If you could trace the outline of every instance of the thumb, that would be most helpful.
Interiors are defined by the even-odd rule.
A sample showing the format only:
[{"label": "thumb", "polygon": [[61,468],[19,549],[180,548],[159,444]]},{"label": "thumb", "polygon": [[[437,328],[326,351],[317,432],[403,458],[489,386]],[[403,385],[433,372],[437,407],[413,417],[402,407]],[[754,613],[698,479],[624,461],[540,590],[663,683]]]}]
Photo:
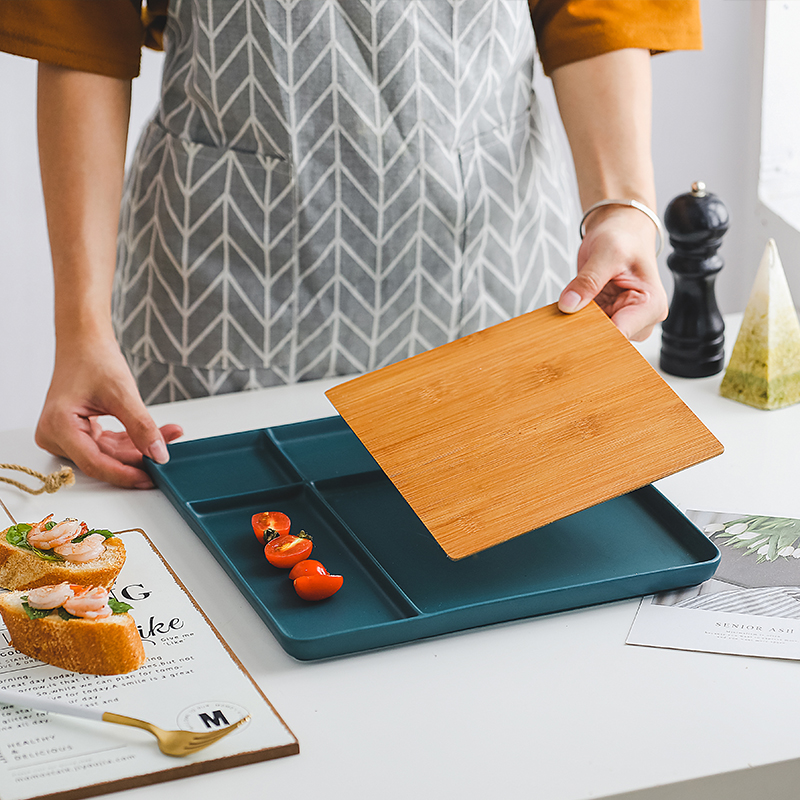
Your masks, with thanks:
[{"label": "thumb", "polygon": [[170,460],[165,439],[161,431],[152,418],[141,400],[137,398],[132,407],[122,408],[115,414],[125,428],[134,446],[144,455],[148,456],[156,462],[162,464]]},{"label": "thumb", "polygon": [[563,290],[558,301],[558,309],[565,313],[574,313],[582,309],[592,301],[599,293],[605,284],[605,280],[601,281],[599,276],[584,268]]}]

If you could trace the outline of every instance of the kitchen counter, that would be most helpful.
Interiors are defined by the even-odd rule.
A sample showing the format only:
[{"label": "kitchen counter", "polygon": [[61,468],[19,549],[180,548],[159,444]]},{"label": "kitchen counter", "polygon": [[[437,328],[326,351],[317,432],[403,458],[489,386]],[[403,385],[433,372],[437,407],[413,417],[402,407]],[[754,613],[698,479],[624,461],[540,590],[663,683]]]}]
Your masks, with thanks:
[{"label": "kitchen counter", "polygon": [[[0,496],[19,520],[76,515],[114,530],[142,526],[299,739],[301,755],[120,793],[128,800],[176,800],[232,793],[239,797],[450,798],[524,797],[539,800],[583,800],[612,797],[622,800],[795,798],[800,780],[800,696],[795,690],[800,663],[632,646],[624,644],[639,602],[634,600],[494,626],[322,662],[300,663],[284,652],[223,571],[160,491],[122,491],[78,475],[76,485],[52,495],[33,497],[0,483]],[[723,455],[658,482],[658,488],[679,507],[800,517],[796,456],[800,433],[800,405],[768,413],[719,397],[720,375],[696,380],[668,378],[668,382],[725,446]],[[336,382],[331,380],[153,407],[157,423],[182,423],[187,439],[295,422],[335,413],[323,392]],[[31,430],[0,433],[0,460],[50,473],[62,463],[35,447]],[[658,334],[639,347],[651,364],[658,363]],[[728,320],[727,347],[733,346],[736,320]]]}]

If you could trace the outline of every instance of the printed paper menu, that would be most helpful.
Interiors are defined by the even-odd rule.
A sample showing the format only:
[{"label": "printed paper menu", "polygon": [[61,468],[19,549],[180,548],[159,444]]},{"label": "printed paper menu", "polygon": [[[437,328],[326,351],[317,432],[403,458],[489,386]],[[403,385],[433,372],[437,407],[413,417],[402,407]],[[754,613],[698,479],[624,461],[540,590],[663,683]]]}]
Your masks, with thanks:
[{"label": "printed paper menu", "polygon": [[71,796],[89,796],[300,752],[295,737],[172,573],[143,532],[133,531],[121,534],[128,556],[112,592],[117,598],[129,604],[143,640],[147,662],[135,672],[113,676],[84,675],[56,668],[22,655],[9,644],[7,631],[0,629],[0,689],[26,693],[140,718],[166,729],[209,730],[232,724],[249,715],[250,720],[222,740],[191,756],[179,758],[162,755],[152,734],[132,728],[0,704],[0,796],[4,800],[21,800],[70,792]]}]

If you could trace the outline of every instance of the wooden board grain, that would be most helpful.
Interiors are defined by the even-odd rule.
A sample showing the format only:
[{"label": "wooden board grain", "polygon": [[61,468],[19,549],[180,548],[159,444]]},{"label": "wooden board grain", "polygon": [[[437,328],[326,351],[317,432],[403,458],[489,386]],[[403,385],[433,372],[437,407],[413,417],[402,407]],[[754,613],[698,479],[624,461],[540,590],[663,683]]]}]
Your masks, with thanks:
[{"label": "wooden board grain", "polygon": [[327,396],[451,559],[460,559],[608,499],[615,497],[721,453],[724,448],[594,303],[577,314],[566,315],[548,306],[354,379],[329,390]]}]

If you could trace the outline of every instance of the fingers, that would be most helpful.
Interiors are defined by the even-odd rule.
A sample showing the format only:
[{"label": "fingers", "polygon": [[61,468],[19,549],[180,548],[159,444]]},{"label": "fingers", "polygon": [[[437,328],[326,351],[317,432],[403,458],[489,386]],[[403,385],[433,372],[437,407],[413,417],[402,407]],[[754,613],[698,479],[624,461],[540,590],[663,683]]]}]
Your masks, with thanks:
[{"label": "fingers", "polygon": [[[102,413],[116,417],[122,424],[126,432],[119,436],[106,431],[93,438],[102,443],[100,449],[113,458],[132,465],[141,466],[141,455],[146,455],[156,462],[162,464],[168,461],[167,439],[155,422],[145,406],[127,366],[117,365],[116,379],[102,399]],[[165,426],[171,440],[182,434],[180,426]]]},{"label": "fingers", "polygon": [[[36,431],[36,443],[56,456],[69,458],[87,476],[126,488],[152,488],[153,482],[142,467],[142,454],[148,455],[157,463],[165,463],[169,458],[166,444],[182,434],[181,427],[173,424],[158,427],[145,407],[129,370],[116,347],[103,349],[98,346],[91,352],[91,358],[75,358],[70,362],[70,354],[57,361],[52,382]],[[125,431],[105,431],[99,423],[97,418],[106,415],[115,417],[124,425]]]},{"label": "fingers", "polygon": [[563,313],[576,313],[594,300],[628,339],[639,342],[649,336],[657,323],[665,319],[667,311],[666,295],[658,273],[653,242],[654,234],[652,223],[641,213],[630,215],[628,208],[622,212],[608,212],[590,229],[582,243],[578,256],[578,275],[563,289],[557,305]]},{"label": "fingers", "polygon": [[[135,444],[127,431],[104,431],[95,418],[88,422],[90,426],[90,437],[96,448],[89,442],[76,441],[75,448],[88,459],[83,465],[75,462],[86,474],[116,485],[128,488],[148,489],[154,486],[147,472],[142,469],[142,452]],[[168,460],[166,445],[183,434],[182,428],[174,424],[169,424],[157,429],[164,444],[165,457],[163,464]],[[133,469],[120,469],[121,465]]]},{"label": "fingers", "polygon": [[[88,420],[79,418],[65,419],[64,424],[57,426],[61,436],[58,440],[48,434],[50,418],[40,421],[35,440],[39,446],[57,456],[69,458],[87,476],[124,488],[153,489],[153,483],[147,472],[141,468],[142,454],[135,446],[126,432],[104,431],[95,419]],[[160,433],[167,444],[184,433],[179,425],[170,424],[162,427]]]},{"label": "fingers", "polygon": [[89,441],[84,448],[80,443],[75,442],[73,449],[74,454],[73,459],[80,471],[89,477],[123,488],[142,489],[152,489],[154,485],[150,477],[144,470],[125,463],[111,456],[104,453]]},{"label": "fingers", "polygon": [[611,320],[622,333],[631,341],[644,341],[653,331],[655,323],[652,319],[652,313],[647,305],[643,303],[624,306],[611,316]]},{"label": "fingers", "polygon": [[183,435],[183,431],[182,427],[176,424],[168,424],[160,427],[161,433],[166,443],[168,444]]},{"label": "fingers", "polygon": [[[658,320],[653,320],[653,313],[649,305],[644,302],[630,303],[622,306],[616,313],[601,301],[597,303],[604,309],[618,329],[631,341],[643,341],[648,338],[653,331]],[[558,307],[562,312],[570,314],[580,310],[597,298],[588,296],[582,297],[568,286],[559,300]],[[574,296],[570,296],[571,292]]]},{"label": "fingers", "polygon": [[651,286],[643,281],[632,281],[623,275],[613,275],[598,291],[595,287],[603,281],[603,276],[583,274],[565,287],[558,301],[558,309],[567,314],[578,312],[594,300],[607,314],[620,331],[631,341],[643,341],[651,334],[657,323],[665,320],[667,308],[665,295],[659,284]]},{"label": "fingers", "polygon": [[44,412],[36,431],[35,438],[37,445],[57,456],[69,458],[86,476],[126,488],[152,488],[153,484],[146,472],[139,467],[121,461],[112,449],[106,453],[99,438],[105,432],[97,433],[98,426],[94,430],[89,420],[76,415],[52,413],[46,416]]}]

